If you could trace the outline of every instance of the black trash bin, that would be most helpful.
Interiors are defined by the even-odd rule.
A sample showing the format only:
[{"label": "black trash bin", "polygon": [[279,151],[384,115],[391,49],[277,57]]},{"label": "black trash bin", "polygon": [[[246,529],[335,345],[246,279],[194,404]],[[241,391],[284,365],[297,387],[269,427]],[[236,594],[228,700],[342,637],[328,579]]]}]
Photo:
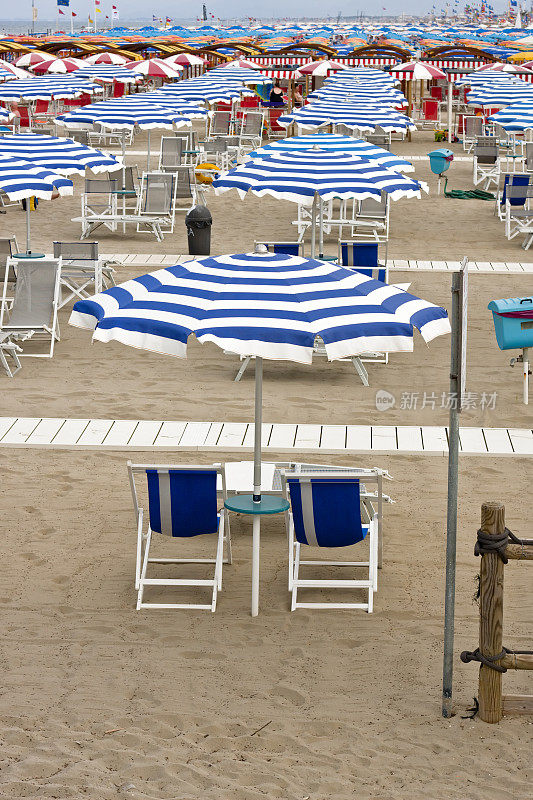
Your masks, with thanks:
[{"label": "black trash bin", "polygon": [[185,223],[187,228],[188,240],[188,250],[190,255],[210,255],[210,243],[212,220],[212,215],[206,206],[201,205],[197,205],[188,212],[185,218]]}]

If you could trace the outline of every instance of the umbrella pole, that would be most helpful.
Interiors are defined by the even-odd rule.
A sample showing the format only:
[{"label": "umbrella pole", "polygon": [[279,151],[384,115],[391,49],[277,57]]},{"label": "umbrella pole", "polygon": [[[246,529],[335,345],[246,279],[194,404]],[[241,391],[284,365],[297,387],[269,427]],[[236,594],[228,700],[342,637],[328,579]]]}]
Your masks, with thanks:
[{"label": "umbrella pole", "polygon": [[30,211],[31,197],[27,197],[26,200],[26,250],[27,254],[31,253],[31,237],[30,228],[31,224],[30,219]]},{"label": "umbrella pole", "polygon": [[[126,196],[125,192],[126,188],[125,185],[126,181],[125,174],[125,165],[126,143],[126,130],[127,129],[123,128],[122,137],[122,159],[123,163],[122,178],[122,207],[123,217],[126,213]],[[123,226],[123,234],[125,234],[126,229],[126,225],[124,221]]]},{"label": "umbrella pole", "polygon": [[146,166],[147,172],[149,171],[150,157],[150,137],[151,133],[150,129],[148,129],[148,133],[147,152],[147,159]]},{"label": "umbrella pole", "polygon": [[324,255],[323,234],[324,234],[323,223],[323,218],[324,210],[322,197],[319,197],[319,210],[318,208],[319,214],[319,259],[323,259]]},{"label": "umbrella pole", "polygon": [[316,199],[317,195],[315,194],[313,200],[311,218],[311,258],[315,259],[316,255]]},{"label": "umbrella pole", "polygon": [[[262,433],[262,393],[263,361],[261,357],[255,357],[255,411],[254,434],[254,478],[253,503],[261,503],[261,455]],[[260,560],[260,514],[254,514],[253,521],[252,566],[252,616],[257,616],[259,611],[259,582]]]}]

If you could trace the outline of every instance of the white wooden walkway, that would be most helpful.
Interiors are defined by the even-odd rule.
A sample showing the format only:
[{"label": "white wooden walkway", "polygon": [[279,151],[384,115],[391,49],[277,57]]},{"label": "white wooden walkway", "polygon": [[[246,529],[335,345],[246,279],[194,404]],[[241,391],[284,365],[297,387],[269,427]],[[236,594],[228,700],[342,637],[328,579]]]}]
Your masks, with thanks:
[{"label": "white wooden walkway", "polygon": [[[78,448],[113,450],[219,450],[227,452],[251,452],[253,448],[253,423],[241,423],[92,419],[34,418],[0,417],[0,447],[27,447]],[[263,445],[265,450],[279,453],[366,454],[422,454],[443,456],[447,454],[447,428],[435,426],[379,426],[264,423],[263,428]],[[460,433],[461,452],[465,455],[533,456],[533,429],[482,428],[464,427]]]},{"label": "white wooden walkway", "polygon": [[[193,257],[187,255],[167,254],[135,254],[113,253],[103,255],[103,258],[113,260],[125,266],[146,267],[154,270],[193,260]],[[389,263],[390,270],[429,272],[450,272],[459,271],[462,262],[456,261],[430,260],[405,260],[391,259]],[[471,272],[505,274],[533,274],[533,262],[503,262],[469,261],[469,268]]]}]

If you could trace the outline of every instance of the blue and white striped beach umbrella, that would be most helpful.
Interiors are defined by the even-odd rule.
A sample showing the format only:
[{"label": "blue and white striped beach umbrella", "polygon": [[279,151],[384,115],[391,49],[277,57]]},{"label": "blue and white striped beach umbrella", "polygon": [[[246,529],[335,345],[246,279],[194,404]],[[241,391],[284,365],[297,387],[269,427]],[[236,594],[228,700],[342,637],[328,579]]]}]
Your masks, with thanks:
[{"label": "blue and white striped beach umbrella", "polygon": [[143,76],[121,65],[111,64],[88,64],[70,74],[76,77],[82,77],[106,83],[137,83],[143,80]]},{"label": "blue and white striped beach umbrella", "polygon": [[271,155],[250,160],[217,177],[212,185],[217,195],[235,188],[242,200],[250,192],[259,196],[267,195],[312,207],[311,238],[311,256],[316,256],[316,228],[318,223],[320,251],[322,255],[323,227],[323,202],[332,199],[381,199],[382,192],[386,192],[393,201],[403,197],[420,198],[422,190],[427,191],[427,185],[388,169],[373,161],[348,153],[310,149],[302,151],[277,151]]},{"label": "blue and white striped beach umbrella", "polygon": [[309,94],[307,98],[307,103],[312,103],[317,101],[324,102],[335,102],[339,103],[348,102],[363,102],[372,105],[378,105],[389,106],[393,108],[402,108],[407,105],[407,101],[403,93],[394,89],[365,87],[355,87],[351,85],[344,85],[337,87],[324,87]]},{"label": "blue and white striped beach umbrella", "polygon": [[255,94],[252,90],[244,88],[240,83],[233,83],[230,81],[200,81],[195,79],[188,81],[181,81],[177,83],[167,84],[159,89],[160,92],[171,95],[186,102],[199,103],[231,102],[237,100],[243,95]]},{"label": "blue and white striped beach umbrella", "polygon": [[144,92],[139,95],[132,95],[121,98],[126,102],[138,102],[139,98],[141,102],[163,106],[178,113],[186,119],[204,119],[208,114],[207,110],[200,107],[177,96],[170,92],[163,93],[159,89],[152,92]]},{"label": "blue and white striped beach umbrella", "polygon": [[267,83],[271,83],[272,79],[262,73],[258,70],[234,67],[221,67],[209,71],[208,75],[210,79],[218,80],[222,81],[239,82],[245,85],[250,85]]},{"label": "blue and white striped beach umbrella", "polygon": [[[72,181],[62,175],[46,169],[35,167],[31,162],[21,158],[4,155],[0,155],[0,191],[5,193],[12,200],[27,200],[32,197],[48,200],[57,192],[61,196],[74,194]],[[27,252],[31,252],[30,211],[30,203],[26,202],[27,237]]]},{"label": "blue and white striped beach umbrella", "polygon": [[290,152],[308,150],[316,148],[330,152],[337,152],[348,153],[375,162],[388,169],[404,173],[413,172],[415,168],[410,162],[397,156],[382,148],[372,144],[364,140],[338,134],[325,134],[318,133],[314,134],[291,137],[273,141],[254,151],[247,154],[247,159],[269,155],[282,151]]},{"label": "blue and white striped beach umbrella", "polygon": [[66,76],[59,76],[55,78],[48,76],[24,80],[16,80],[10,81],[0,86],[0,101],[42,100],[63,99],[78,97],[82,94],[91,94],[101,91],[101,87],[86,81],[79,80],[75,81],[63,80]]},{"label": "blue and white striped beach umbrella", "polygon": [[349,128],[363,132],[371,132],[378,128],[387,132],[404,132],[417,129],[411,119],[387,106],[373,105],[365,103],[331,102],[319,101],[295,110],[291,114],[280,116],[278,122],[281,126],[286,127],[293,123],[304,129],[316,129],[331,124],[341,124]]},{"label": "blue and white striped beach umbrella", "polygon": [[489,122],[497,123],[506,130],[510,132],[520,132],[533,129],[533,99],[529,102],[522,102],[512,104],[492,115],[487,118]]},{"label": "blue and white striped beach umbrella", "polygon": [[142,93],[137,101],[133,98],[126,100],[110,100],[99,103],[87,105],[68,113],[60,115],[56,118],[57,122],[64,125],[68,128],[82,128],[99,123],[104,127],[117,129],[130,130],[137,126],[141,129],[152,129],[163,128],[172,129],[174,125],[181,127],[185,125],[190,125],[190,121],[172,109],[164,106],[158,106],[151,103],[142,103]]},{"label": "blue and white striped beach umbrella", "polygon": [[467,97],[467,105],[484,106],[504,106],[523,101],[529,101],[533,102],[533,86],[523,83],[519,86],[515,85],[508,85],[500,87],[492,86],[488,88],[482,87],[474,87]]},{"label": "blue and white striped beach umbrella", "polygon": [[[132,280],[75,304],[70,319],[72,325],[93,331],[93,340],[104,342],[117,341],[133,347],[165,355],[185,357],[188,339],[193,333],[201,343],[212,342],[223,350],[246,356],[255,356],[255,409],[254,490],[250,501],[261,504],[262,358],[311,364],[316,336],[322,337],[329,360],[333,360],[375,351],[386,352],[413,351],[413,328],[418,329],[426,342],[451,331],[445,310],[394,287],[374,280],[357,272],[337,265],[284,255],[251,253],[206,258],[160,270]],[[253,525],[252,616],[258,614],[260,516],[255,513]]]},{"label": "blue and white striped beach umbrella", "polygon": [[312,360],[315,337],[322,337],[330,361],[368,352],[408,352],[413,350],[413,329],[417,327],[426,342],[450,331],[446,310],[389,285],[382,283],[351,269],[334,264],[280,254],[249,253],[205,258],[163,269],[132,280],[75,304],[70,319],[70,324],[93,330],[93,339],[104,342],[119,341],[130,346],[185,358],[188,338],[193,333],[201,343],[210,342],[234,353],[309,364]]},{"label": "blue and white striped beach umbrella", "polygon": [[27,160],[35,167],[46,169],[63,175],[78,174],[84,174],[86,169],[90,169],[95,173],[100,173],[114,171],[122,168],[122,164],[114,156],[103,153],[96,149],[70,139],[31,133],[0,137],[0,155],[6,155]]}]

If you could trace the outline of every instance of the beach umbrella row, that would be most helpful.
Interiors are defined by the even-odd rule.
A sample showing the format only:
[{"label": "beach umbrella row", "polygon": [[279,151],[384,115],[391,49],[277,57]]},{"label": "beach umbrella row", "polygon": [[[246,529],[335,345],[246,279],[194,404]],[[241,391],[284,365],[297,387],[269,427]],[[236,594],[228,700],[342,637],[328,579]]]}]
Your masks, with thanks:
[{"label": "beach umbrella row", "polygon": [[96,173],[115,171],[122,168],[122,163],[113,156],[71,139],[32,133],[0,136],[0,156],[6,156],[27,160],[36,168],[47,169],[62,175],[83,174],[87,168]]}]

